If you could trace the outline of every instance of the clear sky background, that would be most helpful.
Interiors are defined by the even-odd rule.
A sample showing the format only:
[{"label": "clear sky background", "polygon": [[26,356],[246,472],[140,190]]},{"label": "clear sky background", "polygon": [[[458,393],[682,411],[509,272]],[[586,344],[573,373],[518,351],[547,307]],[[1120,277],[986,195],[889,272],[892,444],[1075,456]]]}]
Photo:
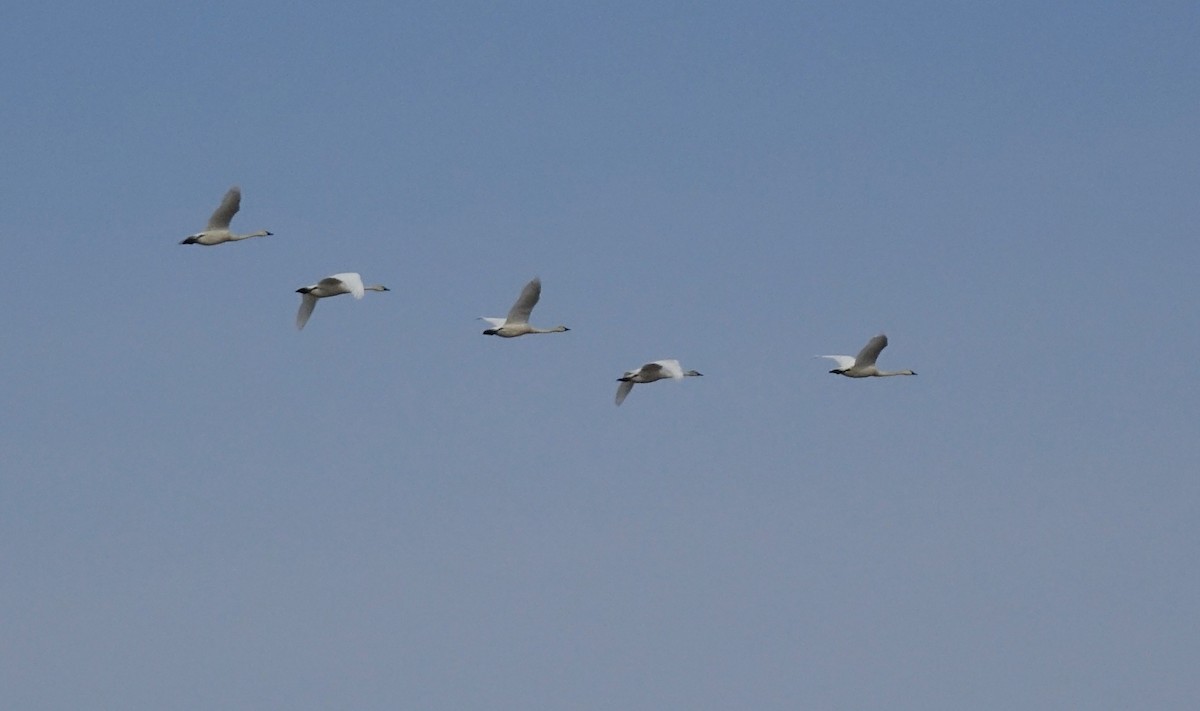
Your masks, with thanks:
[{"label": "clear sky background", "polygon": [[[557,3],[23,2],[0,10],[0,241],[7,277],[0,357],[0,704],[9,709],[427,709],[431,710],[1194,709],[1200,706],[1200,382],[1194,361],[1200,348],[1200,7],[1194,3]],[[536,274],[545,285],[533,322],[572,331],[503,341],[479,333]],[[234,183],[245,191],[235,230],[271,229],[275,236],[216,247],[183,246]],[[854,353],[878,331],[892,339],[879,365],[917,370],[918,377],[852,380],[831,375],[820,353]],[[322,301],[304,332],[295,330],[296,288],[345,270],[393,291]],[[620,372],[668,356],[706,377],[637,387],[620,409],[612,401]]]}]

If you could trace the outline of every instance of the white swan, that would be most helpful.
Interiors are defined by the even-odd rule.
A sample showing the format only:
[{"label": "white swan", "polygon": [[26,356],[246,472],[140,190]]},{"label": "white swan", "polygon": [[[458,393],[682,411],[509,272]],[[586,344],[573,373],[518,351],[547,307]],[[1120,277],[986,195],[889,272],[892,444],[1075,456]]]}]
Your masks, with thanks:
[{"label": "white swan", "polygon": [[616,393],[615,402],[617,406],[621,405],[636,383],[649,383],[668,378],[678,380],[692,376],[701,376],[702,374],[694,370],[683,371],[678,360],[669,359],[646,363],[636,370],[625,372],[623,376],[617,379],[620,383]]},{"label": "white swan", "polygon": [[911,370],[889,371],[880,371],[875,364],[880,353],[888,344],[888,339],[883,333],[871,338],[857,355],[853,357],[845,355],[825,355],[816,357],[829,358],[835,360],[839,366],[828,372],[854,378],[873,377],[882,377],[904,375],[917,375]]},{"label": "white swan", "polygon": [[229,228],[231,220],[240,208],[241,192],[239,186],[233,186],[227,192],[218,208],[212,213],[205,230],[189,236],[180,242],[180,244],[198,244],[208,246],[260,236],[271,236],[272,232],[265,230],[261,230],[251,233],[240,235],[230,232]]},{"label": "white swan", "polygon": [[511,338],[529,334],[565,332],[571,329],[561,325],[547,329],[543,329],[531,326],[528,321],[531,311],[538,302],[541,294],[541,283],[539,278],[535,278],[525,286],[505,319],[489,317],[479,317],[488,322],[493,327],[483,331],[483,335],[493,335],[507,338]]},{"label": "white swan", "polygon": [[358,273],[339,273],[322,279],[315,284],[297,289],[297,293],[304,295],[296,319],[296,325],[298,329],[303,329],[314,309],[318,299],[347,293],[351,294],[357,299],[362,299],[367,291],[375,291],[379,292],[390,291],[386,286],[377,285],[364,286],[361,277]]}]

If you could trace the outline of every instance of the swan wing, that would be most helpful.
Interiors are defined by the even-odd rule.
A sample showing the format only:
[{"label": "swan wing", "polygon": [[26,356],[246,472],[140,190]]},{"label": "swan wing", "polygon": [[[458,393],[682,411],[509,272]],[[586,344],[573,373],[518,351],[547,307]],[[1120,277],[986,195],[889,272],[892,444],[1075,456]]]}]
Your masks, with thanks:
[{"label": "swan wing", "polygon": [[878,356],[888,343],[887,337],[883,334],[879,334],[869,340],[855,358],[855,364],[863,366],[874,365]]},{"label": "swan wing", "polygon": [[321,281],[324,283],[329,280],[336,280],[343,286],[342,293],[350,293],[357,299],[363,299],[365,292],[364,286],[360,274],[356,273],[339,273]]},{"label": "swan wing", "polygon": [[207,230],[227,230],[233,217],[240,208],[241,192],[239,186],[232,186],[224,196],[221,203],[212,214],[207,225]]},{"label": "swan wing", "polygon": [[666,359],[647,364],[647,366],[656,366],[654,372],[660,374],[660,377],[669,377],[673,379],[682,379],[684,375],[682,368],[678,360],[672,359]]},{"label": "swan wing", "polygon": [[527,323],[532,310],[539,300],[541,292],[541,283],[539,278],[535,278],[526,285],[508,313],[506,322],[510,324],[520,324]]},{"label": "swan wing", "polygon": [[815,357],[828,358],[834,360],[837,362],[838,369],[843,370],[848,369],[854,366],[856,361],[854,357],[846,355],[822,355]]},{"label": "swan wing", "polygon": [[302,294],[302,301],[296,316],[296,325],[297,329],[303,329],[310,317],[314,309],[318,298],[310,293]]},{"label": "swan wing", "polygon": [[491,325],[496,328],[502,327],[505,323],[505,319],[501,318],[487,317],[479,317],[480,319],[485,321]]},{"label": "swan wing", "polygon": [[615,398],[615,403],[618,407],[621,405],[632,389],[634,385],[634,381],[620,381]]}]

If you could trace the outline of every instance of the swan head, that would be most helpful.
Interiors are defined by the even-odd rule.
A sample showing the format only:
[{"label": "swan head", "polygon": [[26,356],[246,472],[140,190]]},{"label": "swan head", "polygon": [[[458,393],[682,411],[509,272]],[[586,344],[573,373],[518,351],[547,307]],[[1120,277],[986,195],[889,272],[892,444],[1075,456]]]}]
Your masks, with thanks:
[{"label": "swan head", "polygon": [[703,374],[697,371],[693,370],[689,370],[684,373],[685,376],[702,376]]}]

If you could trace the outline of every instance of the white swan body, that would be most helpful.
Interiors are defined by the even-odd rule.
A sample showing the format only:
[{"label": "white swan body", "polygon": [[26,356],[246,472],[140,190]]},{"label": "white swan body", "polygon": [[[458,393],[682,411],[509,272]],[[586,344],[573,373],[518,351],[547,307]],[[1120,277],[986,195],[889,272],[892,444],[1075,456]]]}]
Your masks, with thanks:
[{"label": "white swan body", "polygon": [[512,338],[529,334],[564,332],[571,330],[562,325],[547,329],[538,328],[529,324],[528,320],[532,310],[539,300],[541,292],[541,283],[539,278],[533,278],[523,289],[516,301],[511,308],[506,318],[479,317],[488,322],[492,327],[483,331],[483,335],[493,335],[505,338]]},{"label": "white swan body", "polygon": [[685,377],[701,376],[703,374],[693,370],[684,371],[678,360],[668,359],[646,363],[636,370],[625,372],[623,376],[617,379],[620,383],[617,390],[615,400],[616,405],[620,406],[632,389],[635,383],[649,383],[665,379],[681,380]]},{"label": "white swan body", "polygon": [[269,236],[273,234],[269,231],[263,230],[241,235],[232,233],[229,229],[231,220],[240,208],[241,192],[239,186],[233,186],[226,193],[221,203],[211,216],[205,230],[189,236],[180,242],[180,244],[197,244],[209,246],[261,236]]},{"label": "white swan body", "polygon": [[828,372],[854,378],[899,376],[904,375],[917,375],[911,370],[887,371],[879,370],[875,364],[880,352],[889,344],[886,335],[879,334],[868,341],[857,356],[839,355],[825,355],[816,357],[830,358],[837,362],[837,367]]},{"label": "white swan body", "polygon": [[386,286],[376,284],[364,287],[361,277],[358,273],[339,273],[322,279],[315,284],[297,289],[297,293],[302,294],[302,301],[296,319],[296,325],[298,329],[303,329],[314,309],[318,299],[349,293],[357,299],[362,299],[367,291],[390,291]]}]

